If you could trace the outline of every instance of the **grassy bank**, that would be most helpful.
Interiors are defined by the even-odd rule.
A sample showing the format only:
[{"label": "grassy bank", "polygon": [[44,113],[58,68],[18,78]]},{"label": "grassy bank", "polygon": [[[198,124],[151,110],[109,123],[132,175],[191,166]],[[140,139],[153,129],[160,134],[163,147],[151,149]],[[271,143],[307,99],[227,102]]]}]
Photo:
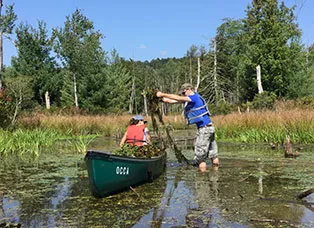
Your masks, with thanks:
[{"label": "grassy bank", "polygon": [[[291,110],[266,111],[260,112],[235,113],[227,115],[211,116],[215,126],[218,140],[251,143],[262,142],[277,143],[281,143],[285,141],[286,136],[290,136],[292,142],[310,144],[314,143],[314,110],[291,109]],[[35,128],[54,130],[68,134],[76,135],[97,134],[105,136],[110,136],[121,137],[125,131],[128,123],[132,117],[131,115],[117,116],[67,116],[45,115],[39,115],[38,117],[26,118],[20,120],[21,126],[26,129]],[[192,126],[187,127],[183,116],[179,115],[175,116],[163,116],[165,123],[170,125],[174,130],[178,129],[195,128]],[[148,123],[148,127],[152,129],[150,117],[147,117]]]},{"label": "grassy bank", "polygon": [[[45,115],[36,115],[36,117],[24,117],[19,120],[19,128],[10,131],[6,130],[0,130],[0,156],[6,156],[13,154],[21,155],[30,154],[37,157],[44,147],[54,146],[56,141],[62,139],[66,139],[68,145],[73,147],[73,150],[83,153],[91,139],[86,137],[93,137],[96,135],[121,138],[125,131],[128,123],[132,116],[127,115],[123,116],[85,116],[81,115],[71,116]],[[227,115],[213,116],[212,119],[215,125],[217,141],[221,141],[252,143],[281,143],[285,142],[286,136],[290,137],[292,143],[314,144],[314,110],[299,110],[295,109],[293,110],[237,113]],[[195,129],[195,126],[186,126],[184,116],[178,115],[176,116],[164,116],[164,122],[174,130],[181,129]],[[148,127],[152,129],[150,117],[147,117],[148,123]]]},{"label": "grassy bank", "polygon": [[250,143],[256,142],[283,143],[288,135],[291,139],[291,143],[297,143],[314,144],[314,110],[289,110],[287,111],[276,111],[252,112],[240,114],[236,113],[223,116],[214,117],[213,119],[217,128],[217,135],[219,140],[228,141],[232,141]]}]

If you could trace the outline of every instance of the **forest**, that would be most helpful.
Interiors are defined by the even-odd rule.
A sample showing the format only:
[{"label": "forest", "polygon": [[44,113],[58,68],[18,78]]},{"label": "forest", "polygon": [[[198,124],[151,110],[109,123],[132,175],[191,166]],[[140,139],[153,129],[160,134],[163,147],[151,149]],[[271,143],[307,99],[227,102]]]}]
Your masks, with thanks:
[{"label": "forest", "polygon": [[[4,128],[14,125],[21,114],[37,111],[47,111],[61,113],[112,114],[117,115],[126,114],[145,113],[145,92],[151,88],[175,94],[182,83],[189,82],[196,86],[200,94],[206,99],[213,114],[225,114],[250,109],[272,109],[276,101],[294,100],[301,104],[314,106],[314,45],[307,46],[301,42],[302,32],[298,26],[295,14],[296,5],[291,8],[276,0],[253,0],[246,10],[246,17],[238,19],[225,18],[217,29],[215,37],[208,41],[208,47],[191,45],[182,58],[155,59],[143,62],[120,57],[117,50],[104,50],[101,45],[105,36],[95,28],[93,21],[85,16],[80,9],[75,9],[73,13],[65,18],[63,27],[56,27],[48,32],[45,21],[39,20],[37,26],[23,22],[17,23],[18,17],[15,13],[13,5],[5,5],[0,20],[0,44],[1,48],[0,81],[0,126]],[[2,39],[8,38],[17,49],[17,56],[11,58],[11,66],[3,66]],[[164,114],[176,114],[181,112],[181,107],[173,106],[169,107],[165,106],[163,110]],[[257,66],[261,68],[261,78],[262,92],[257,88]],[[17,38],[12,40],[12,35]]]}]

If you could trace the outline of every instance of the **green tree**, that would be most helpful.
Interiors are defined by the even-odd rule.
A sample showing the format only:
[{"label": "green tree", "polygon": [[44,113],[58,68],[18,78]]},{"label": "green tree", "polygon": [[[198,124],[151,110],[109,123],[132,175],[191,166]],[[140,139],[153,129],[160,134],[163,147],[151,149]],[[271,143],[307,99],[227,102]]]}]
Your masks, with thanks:
[{"label": "green tree", "polygon": [[241,79],[242,87],[242,99],[251,101],[257,92],[256,79],[256,66],[260,64],[262,71],[262,83],[264,90],[274,93],[279,96],[286,96],[290,80],[293,76],[300,68],[300,64],[297,60],[301,50],[300,39],[301,33],[298,27],[294,13],[295,7],[289,8],[285,6],[284,1],[279,5],[277,0],[253,0],[251,7],[249,4],[247,11],[247,16],[244,21],[246,42],[248,43],[247,51],[245,56],[242,60],[246,70],[245,77]]},{"label": "green tree", "polygon": [[195,45],[191,45],[189,49],[187,51],[185,56],[188,63],[187,64],[189,70],[188,71],[188,79],[185,81],[196,84],[197,68],[197,59],[199,55],[198,51],[198,47]]},{"label": "green tree", "polygon": [[[77,107],[81,104],[83,108],[90,108],[90,99],[88,98],[94,91],[93,87],[97,78],[102,77],[102,70],[105,64],[104,58],[105,53],[101,47],[100,40],[102,36],[100,33],[94,30],[93,22],[83,15],[80,10],[76,9],[74,13],[70,16],[67,16],[64,24],[64,28],[57,28],[53,29],[54,43],[55,50],[63,65],[63,67],[71,73],[73,85],[72,89],[74,95],[73,99],[75,104]],[[68,79],[63,81],[67,83]],[[66,86],[62,87],[66,89]]]},{"label": "green tree", "polygon": [[128,111],[130,95],[132,91],[132,76],[130,71],[128,71],[124,60],[120,58],[116,50],[114,48],[111,52],[111,56],[108,59],[108,64],[105,69],[106,83],[104,87],[104,91],[102,91],[100,96],[106,97],[106,105],[105,107],[112,111],[116,113]]},{"label": "green tree", "polygon": [[2,1],[2,0],[0,2],[0,90],[2,89],[3,85],[2,81],[3,63],[3,35],[11,41],[13,41],[9,35],[11,35],[15,25],[15,21],[17,20],[17,15],[15,14],[13,5],[6,6],[6,11],[4,15],[1,15],[2,5],[3,7]]},{"label": "green tree", "polygon": [[52,45],[51,38],[47,34],[46,24],[42,21],[38,21],[38,29],[34,28],[30,25],[22,23],[16,28],[16,34],[17,38],[16,42],[18,49],[18,56],[12,58],[12,65],[15,71],[18,76],[29,76],[32,78],[32,82],[35,100],[41,105],[45,102],[44,95],[47,90],[50,95],[50,99],[52,103],[54,102],[59,103],[60,80],[56,70],[56,63],[53,57],[51,57]]},{"label": "green tree", "polygon": [[1,89],[0,92],[0,128],[5,128],[9,126],[10,126],[11,120],[14,110],[14,105],[12,99],[8,93],[8,90],[6,89]]},{"label": "green tree", "polygon": [[309,96],[310,97],[314,97],[314,44],[307,49],[308,50],[303,50],[301,53],[301,58],[300,58],[302,66],[300,70],[293,75],[294,76],[290,78],[290,83],[288,87],[288,91],[287,96],[291,99],[305,97]]},{"label": "green tree", "polygon": [[246,45],[243,38],[244,29],[243,20],[233,20],[229,18],[225,18],[223,24],[218,27],[217,32],[216,38],[217,46],[217,61],[218,75],[220,75],[224,82],[223,90],[230,103],[235,103],[239,102],[240,98],[240,80],[241,76],[245,73],[243,68],[241,64],[241,60],[246,50]]},{"label": "green tree", "polygon": [[29,108],[27,107],[32,106],[32,100],[31,102],[32,95],[31,82],[32,78],[24,76],[19,76],[17,77],[13,77],[7,78],[5,82],[8,88],[8,95],[10,96],[11,100],[11,112],[9,116],[10,120],[10,125],[14,126],[22,109]]}]

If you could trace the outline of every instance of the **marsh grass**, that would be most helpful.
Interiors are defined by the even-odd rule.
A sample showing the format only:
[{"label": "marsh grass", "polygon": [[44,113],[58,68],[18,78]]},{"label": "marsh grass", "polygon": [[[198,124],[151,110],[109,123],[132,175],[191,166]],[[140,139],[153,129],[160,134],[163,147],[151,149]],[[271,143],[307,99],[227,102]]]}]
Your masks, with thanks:
[{"label": "marsh grass", "polygon": [[[68,133],[75,135],[97,134],[101,134],[105,136],[112,136],[117,132],[123,130],[121,129],[126,129],[126,126],[132,116],[93,116],[77,115],[73,116],[45,115],[40,115],[40,127],[46,129],[51,129],[55,130],[56,129],[61,132]],[[23,118],[20,122],[22,126],[27,127],[29,118]]]},{"label": "marsh grass", "polygon": [[67,140],[71,148],[71,150],[82,154],[86,153],[88,145],[91,143],[96,136],[94,135],[90,136],[92,137],[86,137],[81,135],[77,137],[76,138],[71,140]]},{"label": "marsh grass", "polygon": [[100,135],[108,137],[117,136],[122,137],[132,116],[85,116],[81,115],[71,116],[47,115],[35,115],[37,116],[25,117],[19,120],[19,127],[14,130],[0,130],[0,157],[11,157],[15,156],[22,157],[37,157],[45,150],[49,151],[59,149],[63,151],[75,151],[79,153],[85,153],[88,145],[97,135]]},{"label": "marsh grass", "polygon": [[215,116],[213,119],[217,128],[216,132],[217,136],[220,140],[226,140],[250,143],[255,142],[282,143],[286,140],[286,136],[289,136],[292,143],[303,143],[307,144],[314,143],[314,110],[290,110],[288,111],[275,111],[253,112],[244,113],[240,114],[236,113],[224,116]]},{"label": "marsh grass", "polygon": [[18,129],[14,131],[10,131],[0,130],[0,156],[5,157],[9,156],[13,154],[15,155],[22,156],[25,154],[30,155],[37,157],[41,151],[46,147],[50,147],[53,146],[54,142],[59,139],[65,136],[54,130],[48,130],[36,129],[32,130]]},{"label": "marsh grass", "polygon": [[[38,115],[37,118],[39,118],[39,123],[32,118],[34,117],[24,117],[19,120],[19,126],[23,128],[29,129],[33,124],[35,122],[38,127],[44,129],[58,130],[58,131],[63,133],[76,135],[99,134],[107,137],[119,135],[124,134],[125,131],[130,120],[133,116],[132,115],[114,116],[92,116],[80,115],[70,116],[48,115]],[[178,115],[176,116],[168,116],[164,117],[165,123],[170,124],[173,129],[186,128],[185,123],[183,116]],[[152,129],[152,125],[150,116],[144,117],[148,122],[147,124],[150,129]]]},{"label": "marsh grass", "polygon": [[[281,107],[275,111],[265,111],[240,113],[234,113],[226,115],[219,115],[211,117],[216,129],[217,141],[243,142],[248,143],[264,142],[271,143],[283,143],[288,135],[293,143],[302,143],[309,144],[314,143],[314,110],[310,109],[299,109],[297,108],[285,110]],[[20,119],[20,127],[29,129],[28,125],[36,124],[39,129],[54,131],[67,135],[101,135],[107,137],[112,137],[121,138],[125,131],[129,122],[132,117],[131,115],[115,116],[94,116],[78,115],[70,116],[48,115],[38,115],[35,121],[29,117]],[[183,115],[163,116],[165,124],[173,130],[184,129],[195,129],[195,126],[187,126]],[[148,116],[144,118],[149,122],[147,124],[149,129],[152,130],[152,119]]]}]

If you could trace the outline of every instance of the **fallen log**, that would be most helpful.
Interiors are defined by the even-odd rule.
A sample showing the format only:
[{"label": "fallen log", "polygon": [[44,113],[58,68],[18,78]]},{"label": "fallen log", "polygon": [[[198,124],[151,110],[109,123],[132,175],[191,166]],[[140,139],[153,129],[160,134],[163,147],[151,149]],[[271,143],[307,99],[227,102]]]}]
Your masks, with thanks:
[{"label": "fallen log", "polygon": [[314,193],[314,188],[310,188],[312,189],[309,189],[297,195],[298,200],[299,199],[302,199],[313,193]]}]

